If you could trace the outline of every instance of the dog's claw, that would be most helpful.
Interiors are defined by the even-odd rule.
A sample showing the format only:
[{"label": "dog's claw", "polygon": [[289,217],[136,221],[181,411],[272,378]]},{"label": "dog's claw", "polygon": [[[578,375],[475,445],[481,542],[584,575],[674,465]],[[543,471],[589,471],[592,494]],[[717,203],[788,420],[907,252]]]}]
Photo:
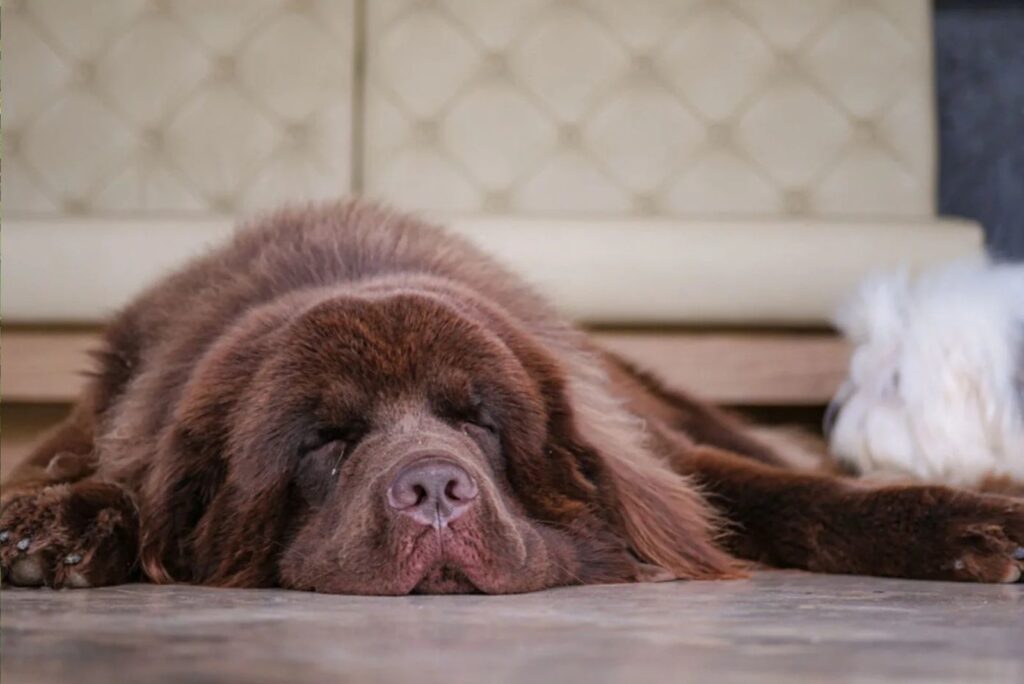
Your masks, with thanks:
[{"label": "dog's claw", "polygon": [[1024,546],[1017,548],[1013,555],[1014,559],[1018,561],[1024,561]]},{"label": "dog's claw", "polygon": [[26,537],[18,541],[16,545],[17,549],[22,552],[27,551],[31,543],[31,537]]},{"label": "dog's claw", "polygon": [[9,540],[10,536],[10,534],[8,530],[2,530],[4,531],[0,531],[0,543],[5,543]]},{"label": "dog's claw", "polygon": [[82,555],[77,553],[70,553],[63,560],[64,565],[76,565],[82,561]]},{"label": "dog's claw", "polygon": [[15,561],[10,571],[10,578],[14,584],[24,586],[39,586],[44,584],[44,570],[40,559],[36,556],[26,556]]}]

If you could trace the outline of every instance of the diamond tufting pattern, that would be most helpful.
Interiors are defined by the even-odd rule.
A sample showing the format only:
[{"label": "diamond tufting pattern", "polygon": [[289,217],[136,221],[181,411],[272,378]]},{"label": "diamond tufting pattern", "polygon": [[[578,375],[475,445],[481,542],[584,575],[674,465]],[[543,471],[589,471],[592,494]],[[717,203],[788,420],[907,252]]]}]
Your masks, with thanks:
[{"label": "diamond tufting pattern", "polygon": [[17,217],[212,215],[248,211],[292,199],[336,196],[351,189],[352,0],[105,0],[97,2],[58,0],[18,0],[3,3],[4,95],[4,212]]},{"label": "diamond tufting pattern", "polygon": [[530,215],[807,216],[925,216],[933,214],[933,137],[927,0],[635,0],[534,0],[500,3],[465,0],[375,0],[367,4],[366,158],[365,191],[421,209]]},{"label": "diamond tufting pattern", "polygon": [[[627,3],[616,0],[375,0],[365,3],[365,25],[355,28],[354,0],[112,0],[68,3],[64,0],[16,0],[4,5],[5,75],[6,210],[17,216],[220,214],[252,210],[290,198],[333,196],[354,188],[417,209],[528,215],[805,216],[926,216],[933,212],[933,158],[927,0],[639,0]],[[364,128],[353,144],[354,35],[361,30],[366,47]],[[354,143],[362,150],[362,168],[352,169]]]}]

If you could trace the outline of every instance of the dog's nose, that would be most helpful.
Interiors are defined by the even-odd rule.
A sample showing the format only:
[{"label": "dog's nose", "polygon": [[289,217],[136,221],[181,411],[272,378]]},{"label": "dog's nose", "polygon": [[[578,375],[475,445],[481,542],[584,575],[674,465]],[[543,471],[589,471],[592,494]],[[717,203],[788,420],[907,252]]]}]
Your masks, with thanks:
[{"label": "dog's nose", "polygon": [[478,488],[472,477],[462,468],[448,461],[429,459],[415,462],[402,469],[394,479],[387,492],[387,500],[392,509],[411,518],[422,525],[443,528],[470,508],[478,493]]}]

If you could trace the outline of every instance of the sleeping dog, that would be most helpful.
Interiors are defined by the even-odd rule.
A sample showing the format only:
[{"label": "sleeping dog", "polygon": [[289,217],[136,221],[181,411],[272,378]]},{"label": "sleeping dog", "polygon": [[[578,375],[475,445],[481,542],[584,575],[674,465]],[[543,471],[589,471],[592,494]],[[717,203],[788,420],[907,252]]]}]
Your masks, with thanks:
[{"label": "sleeping dog", "polygon": [[44,440],[4,487],[0,517],[0,561],[5,583],[59,587],[91,587],[137,580],[240,587],[281,587],[334,593],[381,594],[533,591],[560,585],[742,577],[751,562],[823,572],[986,582],[1017,582],[1024,566],[1024,502],[937,486],[877,486],[790,466],[786,451],[762,442],[744,424],[604,352],[515,278],[465,242],[408,216],[356,202],[282,211],[244,230],[231,242],[157,284],[118,315],[106,330],[93,375],[69,418]]}]

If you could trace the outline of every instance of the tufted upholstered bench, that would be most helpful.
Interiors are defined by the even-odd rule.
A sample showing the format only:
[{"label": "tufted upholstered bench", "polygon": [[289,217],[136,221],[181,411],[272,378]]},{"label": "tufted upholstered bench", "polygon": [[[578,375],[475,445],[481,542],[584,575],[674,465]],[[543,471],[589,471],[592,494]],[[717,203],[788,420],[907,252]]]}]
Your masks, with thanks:
[{"label": "tufted upholstered bench", "polygon": [[872,270],[899,265],[913,267],[981,252],[981,230],[969,222],[935,217],[936,131],[932,79],[930,3],[925,0],[701,0],[465,2],[454,0],[271,0],[249,3],[98,1],[4,3],[5,54],[3,284],[5,406],[65,401],[74,393],[92,327],[156,276],[229,233],[236,218],[288,201],[361,193],[436,217],[500,257],[582,322],[602,329],[607,344],[712,397],[734,404],[824,402],[842,371],[844,348],[824,331],[831,310],[853,283]]}]

